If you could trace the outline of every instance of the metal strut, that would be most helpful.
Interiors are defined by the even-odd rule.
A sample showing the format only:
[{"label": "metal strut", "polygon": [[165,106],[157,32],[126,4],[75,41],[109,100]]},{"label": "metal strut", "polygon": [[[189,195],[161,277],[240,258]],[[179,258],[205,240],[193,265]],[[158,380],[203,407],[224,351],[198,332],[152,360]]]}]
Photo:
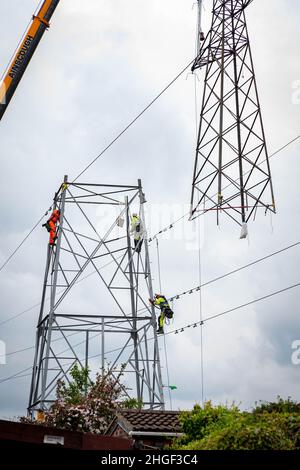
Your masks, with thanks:
[{"label": "metal strut", "polygon": [[[138,207],[145,228],[143,205],[145,201],[140,180],[136,186],[68,183],[66,176],[63,184],[55,195],[55,207],[60,207],[61,215],[56,247],[47,246],[47,258],[41,304],[37,327],[36,342],[28,409],[28,414],[32,417],[37,410],[46,409],[53,403],[57,381],[61,379],[69,383],[71,369],[76,362],[82,367],[89,367],[93,373],[111,374],[118,380],[122,371],[125,383],[124,394],[129,398],[136,398],[145,408],[164,409],[164,401],[161,369],[157,337],[155,311],[147,300],[153,297],[152,283],[147,236],[143,240],[141,252],[137,253],[131,248],[130,215],[134,212],[133,205]],[[102,214],[109,214],[106,220]],[[126,219],[126,225],[119,222]]]}]

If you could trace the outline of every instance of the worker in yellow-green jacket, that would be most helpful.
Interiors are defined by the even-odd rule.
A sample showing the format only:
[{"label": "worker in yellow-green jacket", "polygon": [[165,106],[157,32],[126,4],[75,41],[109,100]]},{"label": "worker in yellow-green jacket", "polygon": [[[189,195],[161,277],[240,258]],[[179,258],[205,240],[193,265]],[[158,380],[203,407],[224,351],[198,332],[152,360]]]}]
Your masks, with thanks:
[{"label": "worker in yellow-green jacket", "polygon": [[139,216],[135,213],[134,212],[131,218],[131,228],[130,233],[133,234],[135,252],[140,254],[141,250],[143,241],[143,230],[142,223]]},{"label": "worker in yellow-green jacket", "polygon": [[155,294],[155,295],[154,299],[149,299],[150,303],[156,307],[160,309],[160,314],[158,318],[158,328],[157,332],[158,334],[162,334],[164,333],[164,329],[163,329],[165,321],[165,318],[171,319],[173,316],[173,311],[172,311],[168,302],[165,296],[161,294]]}]

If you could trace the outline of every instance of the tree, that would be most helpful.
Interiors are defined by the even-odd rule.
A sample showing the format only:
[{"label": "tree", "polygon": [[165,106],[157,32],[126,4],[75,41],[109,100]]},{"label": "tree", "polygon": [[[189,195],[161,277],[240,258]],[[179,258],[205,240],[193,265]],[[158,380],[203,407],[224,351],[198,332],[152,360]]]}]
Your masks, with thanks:
[{"label": "tree", "polygon": [[73,380],[67,387],[65,382],[60,379],[57,383],[57,388],[56,395],[57,393],[57,398],[62,400],[68,404],[76,405],[81,403],[83,399],[93,384],[89,379],[89,368],[79,368],[76,363],[71,370],[70,375]]}]

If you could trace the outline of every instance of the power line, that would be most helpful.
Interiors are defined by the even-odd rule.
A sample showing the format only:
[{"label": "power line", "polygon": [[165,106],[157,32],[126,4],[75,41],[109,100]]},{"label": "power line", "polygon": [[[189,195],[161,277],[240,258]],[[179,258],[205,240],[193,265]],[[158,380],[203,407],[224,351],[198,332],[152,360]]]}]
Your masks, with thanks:
[{"label": "power line", "polygon": [[[201,324],[201,323],[205,324],[207,322],[243,308],[250,305],[257,303],[261,301],[272,297],[288,291],[300,286],[300,282],[295,284],[267,295],[232,308],[228,310],[222,312],[208,317],[201,322],[199,321],[194,323],[188,324],[178,329],[175,329],[169,332],[165,333],[165,335],[176,334],[183,332],[188,328],[194,327],[194,328]],[[120,351],[120,350],[128,348],[129,346],[125,348],[118,348],[105,352],[105,354],[109,354]],[[101,357],[102,353],[87,357],[90,359]],[[156,338],[152,337],[148,340],[153,340]]]},{"label": "power line", "polygon": [[[195,59],[194,59],[178,73],[164,88],[135,118],[105,147],[99,154],[99,155],[92,160],[76,177],[72,182],[73,183],[89,169],[115,142],[119,140],[122,135],[127,132],[139,118],[143,116],[150,107],[169,89],[188,68],[193,64]],[[0,273],[26,241],[41,222],[44,218],[44,214],[33,227],[26,236],[20,243],[17,247],[6,260],[0,268]]]},{"label": "power line", "polygon": [[[288,250],[299,245],[300,245],[300,241],[294,244],[272,253],[272,254],[266,256],[237,269],[204,283],[200,286],[184,293],[169,299],[171,301],[178,298],[182,295],[189,294],[193,293],[199,290],[200,288],[224,278],[256,264]],[[265,296],[257,300],[242,305],[230,310],[214,316],[207,318],[204,320],[195,323],[194,325],[203,324],[208,321],[219,316],[223,315],[238,309],[259,301],[293,288],[298,286],[299,284],[290,287],[276,292],[273,294]],[[23,352],[34,349],[35,346],[28,347],[6,354],[6,356],[14,355]],[[68,336],[72,336],[78,333],[74,333]],[[173,332],[178,333],[178,330],[174,330]],[[119,349],[113,350],[118,351]],[[169,332],[165,334],[170,334]],[[60,339],[54,340],[56,341]],[[191,325],[187,326],[190,327]]]},{"label": "power line", "polygon": [[[178,329],[165,333],[165,335],[177,334],[183,332],[187,329],[192,327],[194,328],[201,324],[200,323],[204,324],[212,320],[219,318],[228,314],[259,302],[288,291],[300,286],[300,282],[266,295],[256,299],[229,309],[218,314],[216,314],[206,318],[201,322],[199,321],[194,323],[188,324]],[[32,368],[30,367],[17,373],[7,378],[0,381],[0,384],[6,381],[10,380],[27,371]],[[115,352],[128,348],[129,346],[125,348],[117,348],[113,350],[104,352],[108,354]],[[91,359],[102,356],[102,353],[87,357]],[[150,338],[149,337],[149,341],[154,340],[154,337]]]},{"label": "power line", "polygon": [[269,156],[269,158],[271,158],[275,156],[290,145],[296,141],[300,138],[300,135],[299,135],[293,139]]},{"label": "power line", "polygon": [[19,250],[30,236],[41,222],[43,219],[45,215],[43,215],[28,233],[25,237],[19,244],[16,248],[9,256],[6,260],[1,266],[0,269],[0,273],[4,268]]},{"label": "power line", "polygon": [[[248,264],[220,276],[192,289],[188,290],[169,299],[170,301],[177,300],[183,295],[194,293],[194,291],[199,291],[203,287],[229,276],[258,263],[274,256],[290,249],[300,244],[300,242],[296,243],[268,255]],[[16,249],[10,256],[5,263],[1,266],[0,271],[2,270],[31,234],[39,224],[44,216],[36,223],[36,224]],[[1,322],[0,325],[2,325],[26,313],[34,308],[40,304],[35,304],[35,305],[18,314],[17,314],[10,318]],[[268,158],[270,158],[276,155],[294,142],[300,138],[300,135],[290,141],[275,152]],[[35,347],[30,347],[7,354],[11,355],[29,350]],[[169,228],[172,228],[174,224],[183,219],[187,214],[182,217],[176,221],[171,224]],[[153,238],[148,241],[151,241],[164,231],[168,230],[167,229],[159,231]],[[94,274],[95,273],[91,273],[77,282],[80,282]],[[104,267],[111,263],[107,263],[109,264],[102,266]],[[50,208],[45,215],[49,212]],[[144,311],[145,309],[140,310]]]},{"label": "power line", "polygon": [[271,258],[288,250],[300,245],[300,241],[293,244],[272,253],[256,260],[236,269],[233,270],[227,273],[210,280],[198,286],[183,292],[182,293],[170,298],[169,301],[177,300],[182,296],[188,294],[192,294],[192,293],[200,291],[201,288],[218,281],[223,279],[229,276],[237,273],[247,268],[255,265],[261,262]]},{"label": "power line", "polygon": [[[161,93],[140,113],[138,117],[129,124],[119,136],[118,136],[87,166],[85,170],[78,175],[74,181],[75,182],[78,177],[92,165],[99,158],[103,155],[103,153],[111,147],[115,141],[119,139],[129,127],[131,127],[136,120],[164,93],[179,77],[190,65],[193,61],[181,72],[181,73],[177,75]],[[44,215],[43,215],[28,233],[24,239],[20,243],[17,247],[0,267],[0,273],[4,268],[19,250],[41,222],[48,212]],[[173,228],[173,226],[190,215],[189,211],[182,216],[178,219],[173,222],[163,229],[156,233],[156,234],[149,238],[148,242],[150,243],[159,236],[169,230]],[[270,159],[285,149],[300,138],[300,135],[299,135],[293,139],[269,156]],[[231,185],[231,182],[227,187],[223,188],[225,189]],[[198,216],[205,215],[203,213]]]},{"label": "power line", "polygon": [[[1,326],[21,316],[26,313],[27,313],[35,308],[40,306],[40,302],[39,302],[23,311],[10,317],[9,317],[1,322],[0,321],[0,326]],[[98,272],[96,270],[92,272],[83,277],[76,281],[74,285],[76,285],[82,282],[93,275],[94,275]],[[101,270],[113,263],[116,262],[113,260],[99,267],[100,271]],[[119,260],[124,255],[120,255],[114,259]],[[65,291],[63,289],[57,292],[59,294]],[[45,299],[49,301],[49,297]]]},{"label": "power line", "polygon": [[212,320],[228,314],[233,312],[244,307],[252,305],[256,303],[267,299],[277,295],[288,291],[300,286],[300,282],[299,282],[295,284],[285,288],[281,289],[270,294],[266,295],[254,300],[238,306],[223,312],[206,318],[206,319],[202,321],[205,323]]},{"label": "power line", "polygon": [[[300,286],[300,282],[299,282],[295,284],[279,290],[269,294],[243,304],[237,306],[222,312],[218,314],[213,315],[202,320],[202,325],[210,321],[221,317],[233,312],[254,304],[272,297],[277,295],[288,291]],[[184,332],[185,329],[192,327],[196,327],[201,324],[201,322],[200,321],[185,326],[167,333],[165,334],[170,334],[174,333],[177,334],[180,332]]]},{"label": "power line", "polygon": [[25,314],[26,313],[27,313],[35,308],[39,307],[40,306],[40,302],[39,302],[23,311],[18,313],[19,314],[15,314],[0,322],[0,326],[1,326]]},{"label": "power line", "polygon": [[166,227],[155,234],[148,239],[149,244],[150,243],[154,240],[160,235],[171,229],[173,229],[173,226],[179,222],[187,217],[190,213],[189,211],[182,216],[171,223]]},{"label": "power line", "polygon": [[[31,366],[7,378],[0,380],[0,384],[9,380],[16,379],[14,378],[26,377],[31,376],[31,374],[21,375],[19,375],[32,369],[32,366]],[[23,352],[27,350],[31,350],[35,348],[35,346],[32,346],[32,347],[6,354],[1,357],[6,356]],[[75,348],[85,343],[85,340],[83,340],[72,346]],[[76,332],[66,336],[66,338],[79,334],[81,332]],[[58,353],[59,355],[69,351],[69,348]],[[100,335],[98,333],[90,338],[90,340],[92,340],[96,337]],[[58,338],[54,340],[52,341],[55,342],[59,341],[65,338]]]},{"label": "power line", "polygon": [[7,353],[0,356],[1,357],[6,357],[14,355],[34,349],[34,346],[29,346],[31,347],[27,347],[16,351],[10,352]]},{"label": "power line", "polygon": [[18,378],[19,375],[24,373],[32,369],[32,367],[29,367],[25,369],[14,374],[10,376],[5,378],[5,379],[0,380],[0,384],[1,384],[7,381],[11,380],[15,378]]},{"label": "power line", "polygon": [[[149,244],[159,236],[168,231],[174,228],[174,224],[175,225],[182,220],[190,216],[190,211],[188,211],[179,218],[172,222],[167,226],[156,233],[148,239]],[[281,152],[293,143],[299,139],[300,139],[300,135],[299,135],[293,139],[283,146],[281,147],[272,154],[269,157],[269,159],[275,156],[279,153]],[[228,185],[223,188],[223,190],[224,190],[231,186],[234,183],[229,183]],[[208,211],[203,211],[198,217],[202,216]],[[250,172],[248,171],[242,174],[245,176]],[[263,160],[259,165],[263,164],[266,160]]]},{"label": "power line", "polygon": [[[300,245],[300,241],[295,243],[261,258],[229,272],[225,274],[213,279],[208,281],[197,287],[177,295],[169,299],[171,301],[179,299],[182,295],[191,294],[198,291],[203,287],[218,281],[238,272],[261,262],[265,260],[289,250],[290,249]],[[299,284],[290,287],[276,292],[272,294],[268,295],[256,300],[239,306],[224,312],[197,322],[193,325],[198,325],[203,326],[205,322],[218,317],[234,311],[257,302],[268,298],[279,293],[284,292],[298,286]],[[35,346],[31,346],[6,354],[6,356],[10,356],[24,352],[34,349]],[[178,329],[173,331],[165,334],[170,334],[175,332],[177,335]],[[79,333],[72,333],[74,334],[68,335],[68,337],[78,334]],[[79,342],[75,347],[83,343],[84,342]],[[120,350],[117,349],[112,351],[114,352]],[[61,340],[62,339],[57,339],[53,341]],[[186,326],[189,328],[191,325]],[[97,355],[92,357],[98,357]],[[92,273],[88,275],[89,277]],[[2,382],[0,380],[0,385]]]},{"label": "power line", "polygon": [[[179,300],[181,296],[198,292],[204,287],[218,281],[237,273],[247,268],[255,265],[272,257],[287,251],[295,247],[300,245],[300,241],[295,243],[274,252],[270,253],[270,254],[256,260],[224,274],[219,276],[191,289],[189,289],[168,299],[170,301]],[[0,324],[0,327],[4,323],[8,322],[29,311],[37,305],[29,308],[11,318],[6,320]],[[11,355],[28,350],[34,348],[34,346],[26,348],[22,350],[9,353]],[[95,273],[91,273],[77,282],[80,282],[91,276],[91,275]],[[144,308],[137,311],[141,313],[147,310]],[[101,269],[102,269],[112,262],[105,264]]]},{"label": "power line", "polygon": [[195,59],[193,59],[189,64],[182,69],[168,84],[146,107],[123,129],[113,140],[109,145],[102,150],[100,154],[96,157],[79,173],[73,181],[73,183],[89,169],[104,153],[127,131],[152,105],[168,90],[186,70],[194,63]]},{"label": "power line", "polygon": [[[18,376],[12,378],[11,380],[15,380],[21,378],[31,377],[32,374],[31,373],[29,374],[18,375]],[[0,383],[1,385],[1,381]]]}]

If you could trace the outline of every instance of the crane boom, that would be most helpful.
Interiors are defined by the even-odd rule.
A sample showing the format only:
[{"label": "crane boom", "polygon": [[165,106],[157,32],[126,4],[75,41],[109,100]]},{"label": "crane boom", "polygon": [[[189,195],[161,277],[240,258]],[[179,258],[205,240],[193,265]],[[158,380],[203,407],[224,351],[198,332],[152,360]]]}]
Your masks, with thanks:
[{"label": "crane boom", "polygon": [[1,120],[7,108],[9,103],[12,98],[23,75],[35,51],[46,30],[50,26],[49,22],[60,0],[44,0],[37,14],[33,16],[32,21],[14,56],[11,61],[0,85],[0,120]]}]

